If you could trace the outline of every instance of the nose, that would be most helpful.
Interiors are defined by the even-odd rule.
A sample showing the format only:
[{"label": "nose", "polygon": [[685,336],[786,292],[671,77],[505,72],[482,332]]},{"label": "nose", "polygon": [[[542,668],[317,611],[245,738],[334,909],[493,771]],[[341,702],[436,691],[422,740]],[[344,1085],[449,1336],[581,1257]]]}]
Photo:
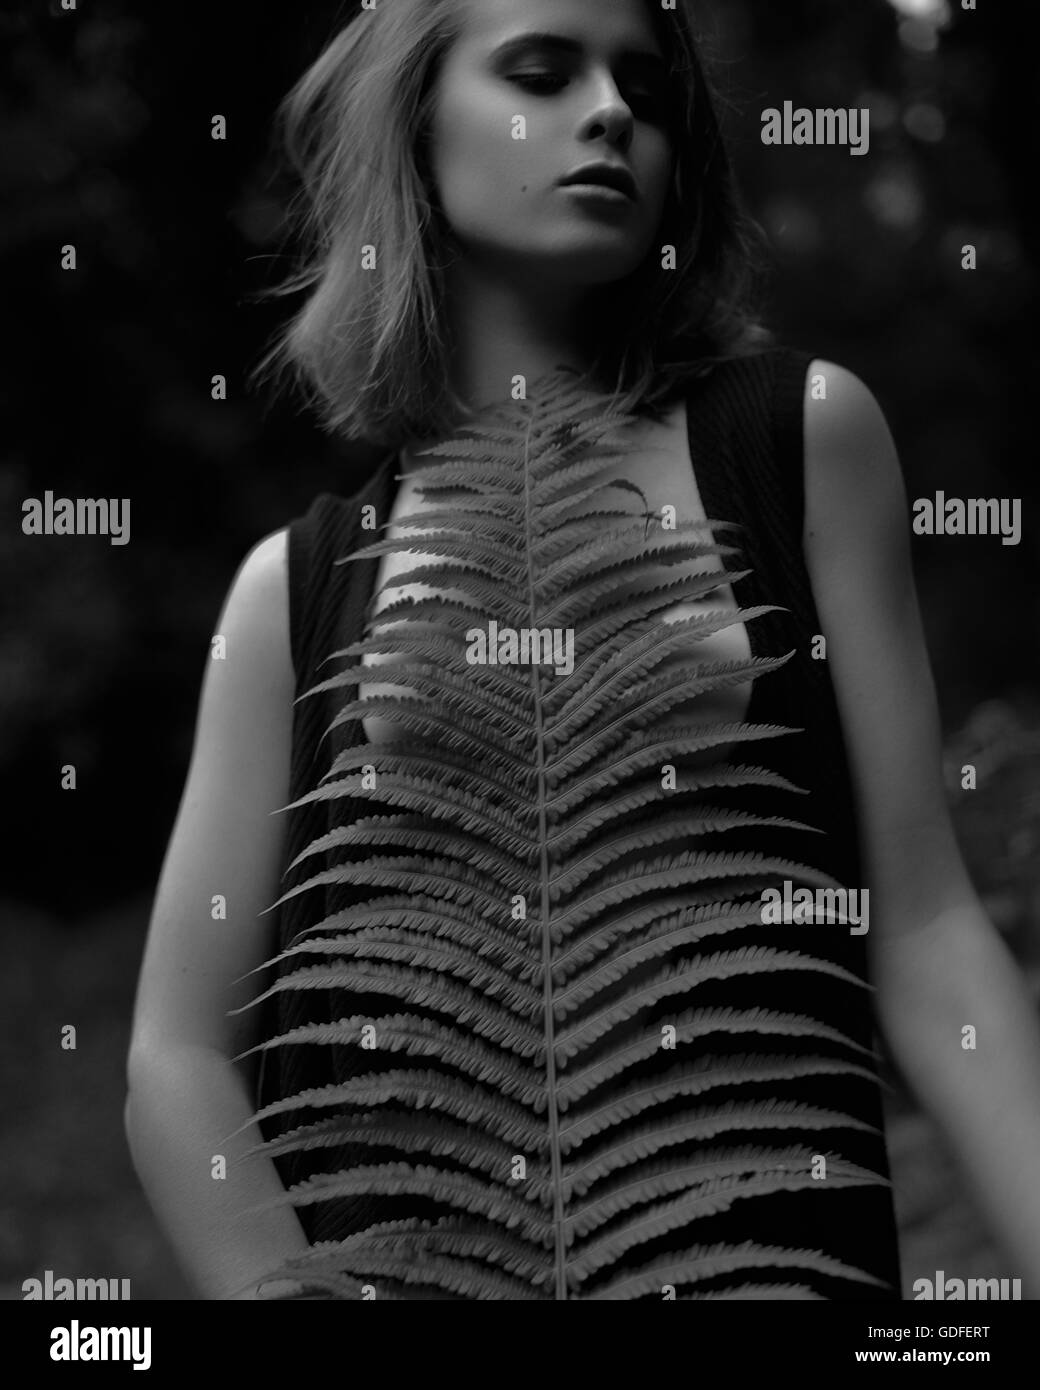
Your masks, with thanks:
[{"label": "nose", "polygon": [[633,113],[610,75],[607,73],[595,80],[595,93],[590,108],[583,117],[581,133],[584,139],[595,138],[605,134],[609,142],[625,150],[631,142],[634,124]]}]

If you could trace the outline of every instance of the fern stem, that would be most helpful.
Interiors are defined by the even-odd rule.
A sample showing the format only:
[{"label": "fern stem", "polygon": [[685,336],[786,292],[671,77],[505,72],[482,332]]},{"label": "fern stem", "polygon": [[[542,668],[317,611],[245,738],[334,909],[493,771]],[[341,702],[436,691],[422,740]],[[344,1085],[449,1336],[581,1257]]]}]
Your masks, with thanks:
[{"label": "fern stem", "polygon": [[[552,1190],[555,1280],[555,1297],[557,1301],[567,1299],[562,1170],[556,1086],[555,1035],[553,1011],[553,982],[546,798],[544,731],[544,711],[538,666],[533,662],[530,669],[534,701],[537,772],[538,822],[541,891],[540,904],[542,935],[543,993],[546,1037],[546,1078],[549,1132],[550,1174]],[[524,513],[527,541],[527,567],[529,620],[532,627],[537,625],[532,553],[533,538],[529,424],[525,441],[524,472]]]}]

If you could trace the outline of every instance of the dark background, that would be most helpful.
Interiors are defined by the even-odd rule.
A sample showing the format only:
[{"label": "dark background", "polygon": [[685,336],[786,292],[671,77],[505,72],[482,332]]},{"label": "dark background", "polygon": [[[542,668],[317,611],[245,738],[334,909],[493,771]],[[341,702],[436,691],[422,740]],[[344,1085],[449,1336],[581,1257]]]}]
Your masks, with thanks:
[{"label": "dark background", "polygon": [[[246,378],[295,301],[258,298],[290,269],[284,210],[292,187],[277,169],[270,134],[274,108],[351,6],[82,0],[71,14],[52,4],[4,5],[0,20],[0,206],[4,339],[0,576],[0,775],[8,794],[0,915],[5,967],[0,974],[0,1088],[8,1121],[0,1145],[0,1297],[18,1298],[28,1276],[130,1277],[134,1298],[189,1296],[132,1171],[122,1129],[124,1065],[134,987],[158,873],[187,768],[199,687],[220,605],[240,560],[259,538],[302,512],[319,490],[351,492],[359,481],[349,456],[291,402],[249,392]],[[1027,214],[1037,144],[1035,75],[1024,7],[983,5],[977,14],[937,0],[719,0],[701,11],[718,53],[727,131],[747,201],[774,246],[769,318],[785,342],[839,362],[861,375],[882,403],[899,447],[909,497],[1021,497],[1023,543],[1005,548],[998,537],[913,538],[913,555],[942,714],[951,808],[973,881],[1040,994],[1040,661],[1035,469],[1037,225]],[[943,1267],[963,1277],[1004,1273],[930,1123],[899,1088],[891,1102],[891,1145],[907,1282]],[[787,99],[799,106],[871,107],[871,152],[762,146],[760,112]],[[57,496],[130,497],[130,545],[95,537],[23,537],[21,502],[50,490]],[[964,794],[953,771],[976,761],[980,789]],[[60,791],[60,767],[77,766],[78,791]],[[979,270],[961,270],[961,246],[978,246]],[[78,1050],[61,1051],[60,1029],[77,1024]],[[211,400],[211,376],[227,375],[228,400]],[[77,246],[76,272],[60,269],[60,247]],[[209,138],[215,113],[227,116],[227,141]]]}]

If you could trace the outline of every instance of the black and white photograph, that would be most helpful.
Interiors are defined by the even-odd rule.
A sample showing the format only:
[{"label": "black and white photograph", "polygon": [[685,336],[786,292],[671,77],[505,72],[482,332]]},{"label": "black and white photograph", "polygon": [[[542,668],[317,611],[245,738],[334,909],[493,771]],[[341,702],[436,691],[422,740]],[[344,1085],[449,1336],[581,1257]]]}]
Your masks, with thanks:
[{"label": "black and white photograph", "polygon": [[[39,1363],[119,1361],[162,1373],[192,1363],[123,1302],[706,1301],[761,1305],[668,1326],[806,1370],[831,1336],[836,1364],[999,1362],[1040,1288],[1040,607],[1034,427],[1038,246],[1030,186],[1038,134],[1025,9],[965,0],[392,0],[197,7],[127,0],[51,0],[3,10],[2,253],[6,323],[1,759],[10,797],[5,874],[3,1301],[69,1303],[32,1326]],[[862,1305],[791,1316],[790,1302]]]}]

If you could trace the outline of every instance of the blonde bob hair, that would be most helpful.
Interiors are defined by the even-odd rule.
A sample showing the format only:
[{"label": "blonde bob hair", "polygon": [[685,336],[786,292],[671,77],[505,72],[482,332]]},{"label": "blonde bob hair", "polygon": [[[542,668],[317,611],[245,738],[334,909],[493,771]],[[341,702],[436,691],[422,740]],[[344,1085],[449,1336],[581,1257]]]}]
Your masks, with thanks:
[{"label": "blonde bob hair", "polygon": [[[453,249],[425,152],[441,60],[462,31],[469,0],[383,0],[349,20],[291,91],[279,110],[279,135],[301,187],[290,211],[305,248],[299,270],[274,294],[310,293],[258,368],[258,378],[291,376],[331,433],[384,448],[399,448],[409,440],[445,437],[467,412],[448,384],[450,351],[444,306],[444,270]],[[621,410],[655,411],[683,384],[721,361],[758,352],[773,342],[752,308],[766,242],[760,228],[743,212],[720,130],[716,99],[701,61],[690,0],[677,0],[674,11],[643,0],[670,62],[668,105],[677,157],[658,240],[675,251],[675,268],[664,269],[656,244],[635,272],[591,296],[592,342],[603,345],[588,378],[613,384]],[[363,268],[365,247],[378,248],[374,269]]]}]

